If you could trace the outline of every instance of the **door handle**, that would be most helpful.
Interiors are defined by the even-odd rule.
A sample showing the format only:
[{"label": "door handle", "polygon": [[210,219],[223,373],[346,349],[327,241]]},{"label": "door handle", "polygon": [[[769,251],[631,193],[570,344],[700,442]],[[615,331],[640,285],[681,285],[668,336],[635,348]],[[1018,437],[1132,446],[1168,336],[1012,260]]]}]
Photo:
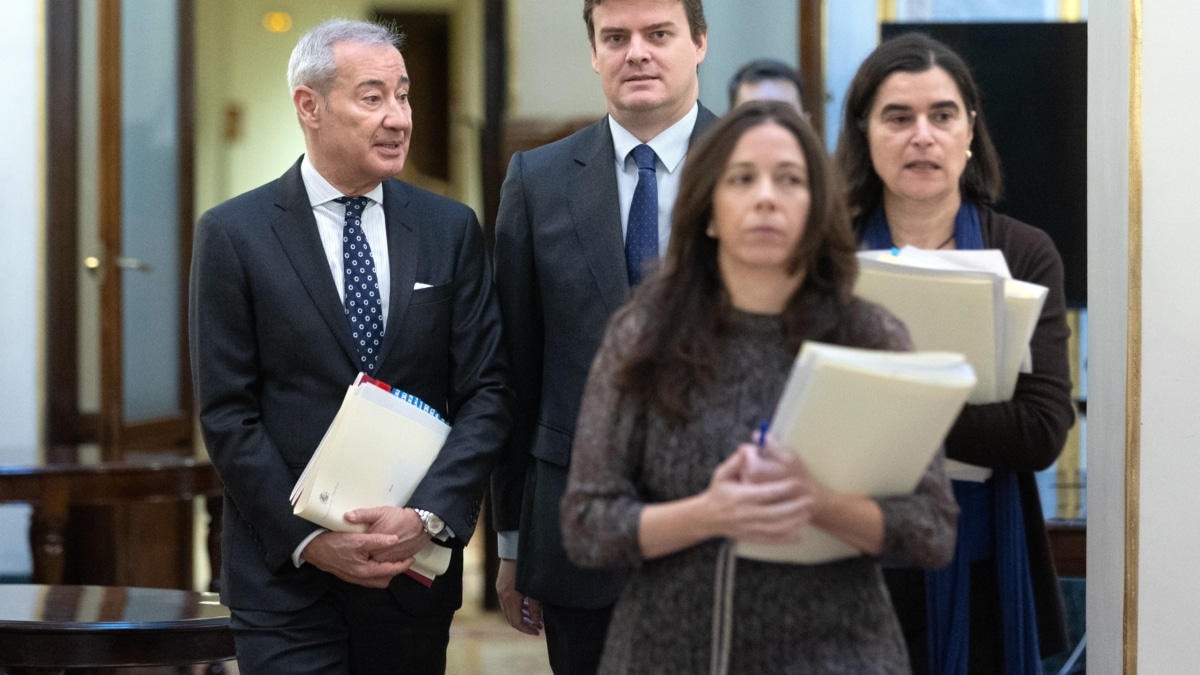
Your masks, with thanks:
[{"label": "door handle", "polygon": [[123,269],[132,270],[143,272],[150,272],[152,268],[150,264],[142,261],[138,258],[126,257],[118,257],[116,260],[116,266]]},{"label": "door handle", "polygon": [[[144,262],[137,258],[127,257],[118,257],[116,260],[116,266],[121,269],[132,270],[143,272],[150,272],[152,268],[148,263]],[[102,263],[102,259],[98,256],[93,255],[85,258],[84,263],[85,268],[93,275],[97,274],[101,271]]]}]

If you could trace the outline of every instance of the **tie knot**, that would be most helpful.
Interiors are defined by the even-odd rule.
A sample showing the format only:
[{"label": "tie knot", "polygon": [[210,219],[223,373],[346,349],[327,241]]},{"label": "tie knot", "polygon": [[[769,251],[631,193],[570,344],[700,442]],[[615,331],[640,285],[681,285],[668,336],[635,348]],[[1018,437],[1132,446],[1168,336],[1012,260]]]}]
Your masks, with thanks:
[{"label": "tie knot", "polygon": [[371,200],[366,196],[350,197],[344,196],[333,199],[339,203],[345,205],[346,208],[345,217],[348,222],[361,218],[365,209]]},{"label": "tie knot", "polygon": [[649,146],[645,144],[640,144],[633,148],[630,154],[633,158],[639,170],[646,170],[655,171],[655,160],[656,156],[654,150]]}]

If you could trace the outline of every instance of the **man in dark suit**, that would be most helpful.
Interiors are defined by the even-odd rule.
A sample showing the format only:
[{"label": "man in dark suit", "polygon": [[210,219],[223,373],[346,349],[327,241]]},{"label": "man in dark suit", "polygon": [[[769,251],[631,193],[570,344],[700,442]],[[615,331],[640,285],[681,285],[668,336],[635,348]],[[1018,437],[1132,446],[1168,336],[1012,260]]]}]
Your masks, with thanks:
[{"label": "man in dark suit", "polygon": [[[508,430],[510,399],[497,304],[479,224],[470,208],[391,178],[403,168],[411,130],[407,74],[396,34],[373,24],[333,19],[304,35],[293,52],[288,72],[296,112],[305,137],[306,154],[279,179],[211,209],[198,222],[191,277],[190,328],[192,364],[204,440],[225,486],[222,599],[230,608],[240,670],[247,673],[443,673],[450,618],[461,603],[462,548],[475,527],[481,497]],[[293,515],[288,494],[335,415],[347,388],[361,370],[425,401],[452,424],[452,432],[406,508],[382,507],[354,511],[347,519],[367,525],[366,533],[330,533]],[[450,568],[426,587],[405,574],[415,553],[435,539],[452,549]]]},{"label": "man in dark suit", "polygon": [[620,584],[620,573],[578,569],[567,560],[561,541],[559,505],[565,486],[573,433],[585,380],[610,314],[626,302],[647,261],[665,250],[670,231],[670,213],[688,145],[715,117],[698,103],[697,67],[706,54],[707,34],[701,0],[584,0],[584,11],[594,69],[600,76],[609,115],[563,140],[513,156],[502,190],[495,252],[496,280],[517,394],[512,433],[492,483],[495,526],[500,534],[500,570],[496,585],[506,619],[519,631],[535,634],[545,628],[551,664],[556,674],[594,673],[598,665],[610,614]]}]

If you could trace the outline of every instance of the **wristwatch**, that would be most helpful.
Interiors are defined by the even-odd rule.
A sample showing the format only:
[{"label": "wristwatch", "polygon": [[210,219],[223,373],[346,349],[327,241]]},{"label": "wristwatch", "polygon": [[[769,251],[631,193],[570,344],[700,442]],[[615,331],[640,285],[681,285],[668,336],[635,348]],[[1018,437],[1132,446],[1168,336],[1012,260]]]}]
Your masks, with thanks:
[{"label": "wristwatch", "polygon": [[445,523],[441,518],[429,511],[421,509],[413,509],[421,520],[424,532],[428,533],[432,537],[437,537],[445,527]]}]

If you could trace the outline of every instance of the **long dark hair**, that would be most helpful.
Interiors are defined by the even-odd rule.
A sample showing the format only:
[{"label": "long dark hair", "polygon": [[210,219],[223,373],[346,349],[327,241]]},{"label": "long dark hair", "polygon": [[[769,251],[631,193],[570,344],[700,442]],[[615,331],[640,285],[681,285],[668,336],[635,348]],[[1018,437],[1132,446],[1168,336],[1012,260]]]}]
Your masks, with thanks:
[{"label": "long dark hair", "polygon": [[617,373],[617,387],[653,405],[668,419],[679,423],[689,418],[688,392],[712,382],[723,348],[730,303],[717,263],[718,242],[705,233],[713,215],[713,193],[739,140],[750,128],[773,123],[792,133],[802,149],[808,169],[810,205],[804,231],[793,253],[790,269],[804,271],[804,282],[788,301],[783,313],[784,335],[789,349],[798,349],[802,339],[830,330],[849,301],[857,270],[854,239],[851,232],[841,183],[817,135],[790,105],[774,101],[752,101],[736,108],[713,125],[689,152],[672,216],[672,239],[660,272],[637,291],[634,300],[613,321],[639,320],[643,327]]},{"label": "long dark hair", "polygon": [[835,154],[835,160],[847,183],[849,203],[856,216],[873,212],[882,200],[883,184],[872,163],[867,135],[867,121],[880,86],[893,72],[920,73],[936,67],[946,72],[956,84],[968,113],[974,112],[973,139],[970,146],[972,157],[968,162],[960,179],[960,195],[964,201],[982,204],[994,204],[1002,193],[1002,174],[998,155],[988,134],[978,88],[968,67],[958,54],[942,43],[924,34],[914,32],[900,35],[881,43],[860,65],[846,95],[841,130]]}]

